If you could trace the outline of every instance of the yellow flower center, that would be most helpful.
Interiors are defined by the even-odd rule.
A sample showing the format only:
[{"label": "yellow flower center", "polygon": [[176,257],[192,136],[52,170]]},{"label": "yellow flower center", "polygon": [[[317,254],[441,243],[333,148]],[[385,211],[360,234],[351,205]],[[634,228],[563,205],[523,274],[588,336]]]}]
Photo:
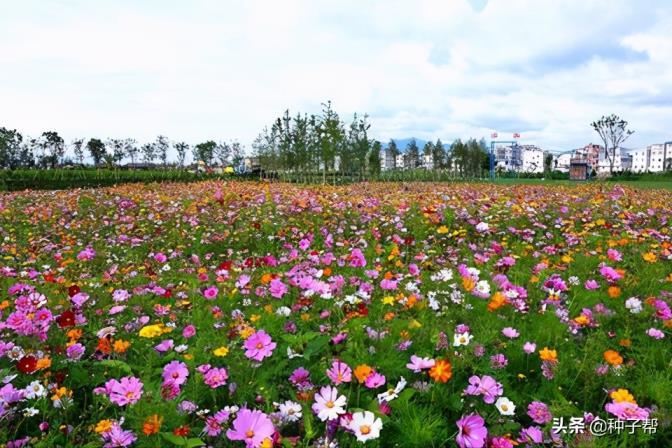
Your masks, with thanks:
[{"label": "yellow flower center", "polygon": [[326,402],[325,405],[328,408],[333,408],[334,406],[334,402],[330,400]]},{"label": "yellow flower center", "polygon": [[359,429],[360,429],[361,434],[366,435],[370,433],[371,431],[371,430],[370,426],[366,425],[361,425]]},{"label": "yellow flower center", "polygon": [[254,435],[255,434],[254,431],[250,430],[248,430],[245,434],[247,439],[248,438],[252,438]]}]

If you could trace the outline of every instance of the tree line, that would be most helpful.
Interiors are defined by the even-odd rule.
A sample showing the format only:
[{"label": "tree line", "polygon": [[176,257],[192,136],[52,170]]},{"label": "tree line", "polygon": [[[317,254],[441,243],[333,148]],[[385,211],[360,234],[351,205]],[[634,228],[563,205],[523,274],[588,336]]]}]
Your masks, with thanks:
[{"label": "tree line", "polygon": [[[192,146],[182,141],[171,142],[167,137],[160,135],[153,141],[142,144],[131,138],[122,139],[112,138],[104,141],[98,138],[75,139],[68,143],[55,131],[45,131],[38,138],[25,137],[17,130],[0,127],[0,168],[10,169],[23,168],[54,168],[60,165],[85,165],[87,155],[94,165],[112,167],[119,165],[125,159],[134,165],[138,163],[168,165],[183,167],[190,152],[194,161],[202,161],[208,165],[218,164],[222,166],[237,166],[242,163],[244,156],[244,147],[237,141],[228,142],[224,141],[217,142],[210,140]],[[176,158],[169,161],[169,150],[172,146]]]}]

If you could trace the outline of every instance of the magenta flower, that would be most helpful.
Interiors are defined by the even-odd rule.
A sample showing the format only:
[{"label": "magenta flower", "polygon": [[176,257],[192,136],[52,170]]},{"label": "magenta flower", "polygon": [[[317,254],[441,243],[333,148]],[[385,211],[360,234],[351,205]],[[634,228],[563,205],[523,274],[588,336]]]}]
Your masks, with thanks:
[{"label": "magenta flower", "polygon": [[194,325],[189,325],[184,328],[182,333],[183,337],[188,338],[186,339],[193,337],[196,333],[196,329]]},{"label": "magenta flower", "polygon": [[224,368],[210,368],[204,375],[204,383],[213,388],[217,388],[226,384],[228,377],[228,371]]},{"label": "magenta flower", "polygon": [[362,252],[359,248],[354,248],[356,249],[353,249],[349,256],[350,260],[350,266],[355,267],[362,267],[366,266],[366,260]]},{"label": "magenta flower", "polygon": [[143,383],[138,378],[132,377],[123,377],[118,382],[115,378],[109,381],[104,385],[109,394],[109,400],[113,403],[122,406],[131,405],[139,401],[143,393]]},{"label": "magenta flower", "polygon": [[540,428],[534,426],[530,426],[530,427],[522,429],[518,441],[522,443],[526,443],[539,444],[543,442],[543,433]]},{"label": "magenta flower", "polygon": [[261,361],[266,357],[270,357],[277,344],[273,342],[270,336],[263,329],[255,333],[246,340],[243,347],[246,349],[245,355],[250,359]]},{"label": "magenta flower", "polygon": [[649,415],[648,409],[640,407],[636,404],[624,401],[619,403],[607,403],[605,406],[605,410],[620,419],[625,420],[644,420],[648,419]]},{"label": "magenta flower", "polygon": [[216,298],[218,293],[219,292],[217,287],[215,286],[208,286],[203,292],[203,296],[208,300],[212,300]]},{"label": "magenta flower", "polygon": [[600,289],[599,288],[599,283],[593,279],[588,279],[584,284],[585,289],[590,290]]},{"label": "magenta flower", "polygon": [[339,360],[334,360],[331,369],[327,370],[326,374],[335,385],[338,385],[344,382],[351,382],[352,378],[352,369],[346,364]]},{"label": "magenta flower", "polygon": [[74,360],[79,360],[83,355],[85,351],[85,347],[80,343],[76,343],[71,345],[66,349],[66,353],[69,359]]},{"label": "magenta flower", "polygon": [[185,383],[189,375],[189,371],[187,366],[185,363],[178,361],[172,361],[164,366],[162,376],[165,384],[173,384],[179,386]]},{"label": "magenta flower", "polygon": [[470,384],[464,391],[465,394],[475,396],[482,395],[485,403],[490,404],[494,403],[497,397],[502,395],[503,391],[502,385],[493,378],[485,374],[482,378],[474,375],[468,379]]},{"label": "magenta flower", "polygon": [[484,424],[484,419],[477,414],[471,414],[462,418],[456,422],[458,429],[458,434],[456,438],[456,442],[460,448],[481,448],[485,446],[488,431]]},{"label": "magenta flower", "polygon": [[276,278],[271,281],[269,287],[270,292],[272,297],[280,299],[288,292],[288,288],[280,279]]},{"label": "magenta flower", "polygon": [[491,363],[491,367],[494,369],[500,369],[505,367],[508,363],[508,361],[504,354],[498,354],[492,355],[490,359]]},{"label": "magenta flower", "polygon": [[160,353],[163,353],[170,350],[174,347],[174,341],[171,339],[166,339],[161,342],[154,347],[155,350]]},{"label": "magenta flower", "polygon": [[103,448],[121,448],[129,446],[135,442],[137,438],[132,431],[124,430],[116,421],[112,426],[110,430],[103,433],[100,435],[105,443]]},{"label": "magenta flower", "polygon": [[367,376],[364,383],[366,387],[370,389],[374,389],[379,387],[385,384],[386,380],[385,376],[375,371]]},{"label": "magenta flower", "polygon": [[658,339],[663,339],[665,335],[664,334],[661,330],[655,328],[651,328],[646,331],[647,335],[653,338]]},{"label": "magenta flower", "polygon": [[532,401],[528,406],[527,415],[536,423],[542,425],[547,423],[552,420],[552,416],[546,404],[542,402],[536,401]]},{"label": "magenta flower", "polygon": [[267,415],[257,410],[251,411],[248,409],[243,409],[238,412],[232,424],[232,429],[227,430],[226,434],[228,439],[234,441],[244,441],[247,447],[256,448],[260,447],[267,439],[270,441],[275,431],[273,424]]}]

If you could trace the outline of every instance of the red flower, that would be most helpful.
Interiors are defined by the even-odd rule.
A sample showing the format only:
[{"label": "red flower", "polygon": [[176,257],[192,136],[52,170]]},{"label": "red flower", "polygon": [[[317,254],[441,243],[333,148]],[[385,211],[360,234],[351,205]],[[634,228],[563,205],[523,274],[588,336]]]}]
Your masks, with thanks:
[{"label": "red flower", "polygon": [[68,289],[68,294],[71,298],[72,297],[82,291],[78,285],[71,285]]},{"label": "red flower", "polygon": [[219,270],[224,270],[228,271],[231,269],[232,263],[231,261],[223,261],[219,266]]},{"label": "red flower", "polygon": [[75,313],[70,310],[65,310],[60,316],[55,319],[60,328],[65,328],[70,327],[75,325]]},{"label": "red flower", "polygon": [[37,367],[37,359],[31,355],[22,357],[17,364],[17,367],[19,371],[25,374],[29,374],[34,372]]},{"label": "red flower", "polygon": [[183,436],[183,437],[188,435],[190,431],[190,429],[188,425],[183,425],[173,430],[173,434],[177,436]]},{"label": "red flower", "polygon": [[168,298],[172,297],[172,291],[170,289],[166,289],[163,295],[164,298]]}]

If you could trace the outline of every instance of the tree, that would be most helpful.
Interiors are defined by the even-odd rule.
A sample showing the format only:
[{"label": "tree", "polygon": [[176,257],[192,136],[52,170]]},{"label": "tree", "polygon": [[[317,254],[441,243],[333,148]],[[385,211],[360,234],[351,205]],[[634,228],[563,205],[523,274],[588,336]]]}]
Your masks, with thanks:
[{"label": "tree", "polygon": [[405,165],[413,169],[419,166],[419,149],[416,141],[413,137],[407,145],[405,153]]},{"label": "tree", "polygon": [[121,139],[108,139],[107,146],[113,151],[108,156],[104,156],[106,163],[110,166],[117,164],[123,160],[125,151],[125,142]]},{"label": "tree", "polygon": [[433,164],[435,169],[441,169],[446,167],[446,152],[443,144],[440,139],[437,139],[437,142],[433,145],[432,150],[432,156]]},{"label": "tree", "polygon": [[76,160],[77,161],[79,165],[83,165],[84,159],[84,144],[83,146],[84,140],[82,139],[76,139],[71,142],[71,144]]},{"label": "tree", "polygon": [[105,145],[101,140],[96,138],[93,138],[88,141],[86,146],[92,158],[95,165],[99,165],[105,156],[106,154],[106,149]]},{"label": "tree", "polygon": [[63,138],[59,136],[57,132],[53,131],[47,131],[42,133],[41,140],[41,145],[43,149],[43,158],[45,165],[50,165],[52,169],[57,165],[59,161],[63,156],[65,152],[65,147]]},{"label": "tree", "polygon": [[173,145],[176,151],[177,155],[177,162],[180,167],[183,167],[186,158],[186,154],[189,149],[189,145],[187,143],[183,142],[178,142]]},{"label": "tree", "polygon": [[214,151],[218,144],[213,141],[208,141],[201,143],[197,144],[194,148],[194,159],[197,161],[203,161],[207,165],[211,165],[214,155]]},{"label": "tree", "polygon": [[244,157],[244,149],[242,145],[237,141],[233,141],[230,146],[231,148],[231,162],[234,167],[238,167],[243,163]]},{"label": "tree", "polygon": [[0,126],[0,167],[13,169],[20,165],[20,156],[21,144],[23,140],[23,136],[16,130],[10,130]]},{"label": "tree", "polygon": [[328,169],[335,169],[337,156],[340,152],[345,137],[342,123],[337,113],[332,109],[331,102],[323,103],[322,115],[318,118],[317,128],[319,155],[320,163],[322,167],[323,175],[323,183],[326,183],[326,174]]},{"label": "tree", "polygon": [[[550,153],[546,153],[544,156],[544,172],[548,174],[552,171],[553,157],[554,156]],[[557,165],[557,160],[556,163]]]},{"label": "tree", "polygon": [[128,138],[123,141],[123,146],[124,154],[130,159],[132,164],[135,164],[136,158],[140,152],[140,148],[138,148],[136,140],[131,138]]},{"label": "tree", "polygon": [[231,146],[227,142],[223,141],[215,146],[214,152],[214,156],[217,160],[221,166],[225,166],[229,164],[229,160],[231,155]]},{"label": "tree", "polygon": [[607,116],[602,116],[600,120],[591,123],[591,125],[598,134],[604,143],[605,157],[609,163],[610,175],[612,175],[616,156],[616,149],[635,132],[627,129],[628,122],[613,114]]},{"label": "tree", "polygon": [[162,135],[158,135],[154,144],[154,145],[159,159],[164,167],[167,163],[167,152],[170,145],[167,138]]},{"label": "tree", "polygon": [[382,144],[378,141],[374,141],[369,152],[368,159],[368,171],[370,175],[375,176],[380,174],[381,166],[381,160],[380,155],[382,148]]},{"label": "tree", "polygon": [[[430,166],[432,169],[436,167],[437,162],[434,157],[434,143],[430,141],[423,146],[423,156],[422,165],[429,170]],[[428,162],[428,158],[430,162]]]},{"label": "tree", "polygon": [[156,148],[154,144],[155,143],[147,143],[143,145],[140,149],[143,155],[143,161],[146,163],[152,163],[154,160],[156,156]]}]

